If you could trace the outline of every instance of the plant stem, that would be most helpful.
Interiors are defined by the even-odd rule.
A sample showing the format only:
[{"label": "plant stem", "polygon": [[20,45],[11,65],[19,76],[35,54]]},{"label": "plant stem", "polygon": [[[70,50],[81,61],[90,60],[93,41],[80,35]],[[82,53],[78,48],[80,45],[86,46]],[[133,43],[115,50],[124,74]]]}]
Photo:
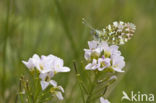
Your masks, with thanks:
[{"label": "plant stem", "polygon": [[34,99],[34,102],[36,103],[38,99],[38,97],[41,91],[41,88],[39,88],[40,86],[39,87],[40,83],[39,78],[36,78],[38,79],[34,81],[37,82],[34,84],[38,84],[36,86],[36,91]]},{"label": "plant stem", "polygon": [[93,81],[91,87],[90,91],[86,100],[86,103],[90,103],[90,99],[92,96],[93,91],[96,85],[96,82],[98,78],[98,73],[97,75],[95,71],[95,76]]},{"label": "plant stem", "polygon": [[85,103],[85,100],[82,87],[80,80],[80,74],[78,74],[76,64],[77,63],[73,62],[74,67],[77,80],[81,91],[81,95],[82,97],[83,103]]}]

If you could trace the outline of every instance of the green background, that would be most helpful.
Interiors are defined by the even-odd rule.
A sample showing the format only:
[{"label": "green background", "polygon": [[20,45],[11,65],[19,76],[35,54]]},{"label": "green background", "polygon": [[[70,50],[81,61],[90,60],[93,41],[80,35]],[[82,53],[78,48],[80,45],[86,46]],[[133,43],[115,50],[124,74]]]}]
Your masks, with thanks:
[{"label": "green background", "polygon": [[[84,48],[87,48],[87,42],[92,39],[89,28],[82,24],[82,18],[86,18],[86,19],[94,28],[101,29],[114,21],[118,21],[131,22],[135,24],[137,29],[135,34],[131,40],[123,46],[120,47],[122,54],[125,58],[126,64],[125,71],[127,71],[119,76],[118,80],[107,93],[106,95],[112,103],[121,103],[122,92],[123,90],[129,93],[132,91],[136,92],[147,93],[147,94],[151,93],[156,94],[156,53],[155,55],[156,49],[156,0],[0,0],[0,103],[14,103],[17,90],[18,86],[19,78],[22,74],[25,74],[26,67],[20,62],[24,59],[25,61],[35,53],[40,55],[44,55],[53,54],[59,57],[64,59],[65,65],[71,67],[71,73],[66,73],[58,74],[56,78],[59,84],[63,85],[65,89],[65,100],[61,103],[80,103],[82,102],[78,85],[76,83],[75,73],[73,67],[73,60],[79,61],[83,60]],[[5,94],[5,102],[2,98],[3,91]],[[124,101],[122,102],[128,103],[128,101]]]}]

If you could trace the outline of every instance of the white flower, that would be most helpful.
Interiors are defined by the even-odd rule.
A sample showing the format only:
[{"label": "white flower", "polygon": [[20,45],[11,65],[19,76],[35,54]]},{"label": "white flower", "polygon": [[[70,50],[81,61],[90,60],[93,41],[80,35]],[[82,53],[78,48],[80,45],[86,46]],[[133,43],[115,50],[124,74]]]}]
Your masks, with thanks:
[{"label": "white flower", "polygon": [[124,57],[118,55],[114,55],[110,58],[112,58],[112,67],[115,71],[120,72],[124,72],[122,69],[125,65]]},{"label": "white flower", "polygon": [[70,68],[64,66],[64,61],[61,59],[53,55],[50,55],[46,56],[42,55],[41,58],[36,54],[34,54],[33,57],[28,60],[28,62],[22,61],[31,72],[32,70],[37,69],[39,72],[39,77],[41,80],[40,82],[42,90],[45,90],[48,86],[52,86],[50,90],[50,92],[55,94],[59,100],[63,100],[62,92],[64,92],[64,88],[63,90],[62,86],[57,86],[57,82],[53,80],[50,79],[57,73],[60,72],[69,72],[70,70]]},{"label": "white flower", "polygon": [[[54,89],[59,89],[57,90],[53,90],[52,88],[51,92],[55,94],[59,100],[63,100],[64,99],[62,95],[62,91],[64,94],[64,88],[63,90],[62,86],[57,86],[57,82],[53,80],[52,79],[49,83],[53,86]],[[58,92],[58,90],[59,90],[59,91]]]},{"label": "white flower", "polygon": [[36,68],[42,73],[46,73],[52,71],[53,67],[53,61],[54,61],[56,57],[52,55],[47,55],[49,56],[41,56],[40,62],[36,65]]},{"label": "white flower", "polygon": [[86,65],[85,69],[88,70],[92,70],[99,69],[97,70],[101,71],[110,66],[110,59],[108,58],[99,58],[98,60],[94,59],[93,59],[92,63],[90,63],[87,65]]},{"label": "white flower", "polygon": [[28,60],[28,62],[24,61],[22,61],[31,72],[40,61],[40,59],[38,55],[36,54],[34,54],[33,57]]},{"label": "white flower", "polygon": [[100,103],[111,103],[106,99],[105,99],[102,97],[100,97]]},{"label": "white flower", "polygon": [[64,65],[64,64],[63,60],[53,55],[43,56],[45,55],[41,56],[41,59],[36,53],[33,57],[28,60],[28,62],[22,61],[27,67],[28,68],[31,70],[35,68],[38,70],[39,70],[40,73],[45,73],[52,72],[56,73],[61,72],[69,72],[70,70],[70,68],[62,66]]},{"label": "white flower", "polygon": [[45,73],[40,73],[40,75],[39,76],[42,81],[50,81],[51,79],[54,75],[54,73],[52,72],[49,72]]},{"label": "white flower", "polygon": [[108,56],[115,55],[121,55],[121,52],[117,49],[120,48],[116,45],[112,45],[110,46],[106,43],[108,42],[100,42],[102,43],[98,46],[103,49],[106,54],[104,54]]},{"label": "white flower", "polygon": [[[92,59],[100,56],[101,51],[100,48],[95,48],[97,49],[84,49],[85,53],[85,56],[84,56],[87,61],[88,59],[88,61]],[[92,56],[93,58],[91,58]]]},{"label": "white flower", "polygon": [[84,57],[85,57],[86,60],[91,60],[91,56],[96,57],[98,57],[100,54],[101,50],[102,49],[98,48],[99,43],[100,42],[96,41],[92,40],[94,41],[88,41],[88,43],[89,49],[84,49],[85,53]]},{"label": "white flower", "polygon": [[100,42],[96,41],[92,40],[94,41],[89,41],[89,43],[88,41],[89,49],[85,49],[85,56],[84,54],[85,59],[89,62],[88,63],[85,68],[87,70],[93,70],[98,69],[100,71],[104,70],[106,68],[112,68],[114,71],[119,72],[123,72],[122,68],[125,66],[124,58],[121,56],[121,52],[117,49],[120,48],[116,45],[112,45],[110,46],[106,43],[108,42]]},{"label": "white flower", "polygon": [[117,49],[120,48],[116,45],[114,45],[110,46],[111,57],[113,55],[121,55],[121,52]]},{"label": "white flower", "polygon": [[94,70],[98,68],[97,61],[96,59],[93,59],[92,63],[90,63],[87,65],[86,65],[85,69],[88,70]]},{"label": "white flower", "polygon": [[42,90],[44,90],[49,86],[49,82],[45,81],[40,81],[41,86]]},{"label": "white flower", "polygon": [[55,94],[59,100],[63,100],[62,92],[63,94],[64,92],[64,90],[62,86],[57,86],[57,82],[53,80],[49,80],[51,81],[46,82],[48,81],[42,81],[40,82],[42,90],[45,90],[49,85],[53,86],[50,91],[50,92]]},{"label": "white flower", "polygon": [[[71,70],[67,67],[62,66],[64,65],[64,61],[61,59],[53,55],[49,55],[47,56],[41,56],[41,61],[38,67],[39,71],[40,69],[42,73],[50,72],[50,71],[54,72],[54,74],[58,73],[59,72],[68,72]],[[41,68],[42,66],[43,70]]]},{"label": "white flower", "polygon": [[64,94],[64,88],[63,90],[62,86],[57,86],[57,82],[53,80],[48,81],[50,82],[44,81],[42,81],[40,82],[42,90],[45,90],[49,85],[53,86],[50,90],[50,92],[56,95],[59,100],[63,100],[64,99],[62,95],[63,92]]},{"label": "white flower", "polygon": [[111,59],[109,58],[99,58],[98,61],[98,70],[101,71],[110,66],[110,63]]},{"label": "white flower", "polygon": [[56,57],[54,61],[53,60],[53,64],[54,68],[53,69],[54,73],[63,72],[69,72],[70,70],[70,68],[66,67],[64,67],[64,61],[61,59],[57,57]]}]

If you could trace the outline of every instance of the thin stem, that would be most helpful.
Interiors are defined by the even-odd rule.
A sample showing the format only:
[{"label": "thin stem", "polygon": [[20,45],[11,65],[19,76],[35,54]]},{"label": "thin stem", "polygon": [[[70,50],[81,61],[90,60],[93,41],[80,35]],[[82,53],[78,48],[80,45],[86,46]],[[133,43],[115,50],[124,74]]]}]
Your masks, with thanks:
[{"label": "thin stem", "polygon": [[108,87],[107,85],[104,89],[103,93],[99,95],[95,96],[93,96],[90,100],[92,101],[102,96],[104,96],[108,88]]},{"label": "thin stem", "polygon": [[23,93],[22,89],[22,85],[23,77],[20,78],[19,87],[19,92],[18,93],[20,96],[21,103],[24,103],[23,96],[23,95],[22,91]]},{"label": "thin stem", "polygon": [[77,63],[73,62],[74,67],[77,80],[81,91],[81,95],[83,102],[84,103],[85,103],[85,100],[82,87],[80,80],[80,74],[78,74],[77,67],[76,68],[76,64]]},{"label": "thin stem", "polygon": [[39,87],[40,83],[39,78],[35,78],[37,79],[36,82],[37,82],[36,85],[37,83],[36,88],[36,93],[34,98],[34,102],[36,103],[38,99],[38,97],[41,91],[41,88],[39,88],[40,86]]},{"label": "thin stem", "polygon": [[31,97],[29,86],[29,83],[27,79],[26,84],[26,85],[25,89],[27,93],[26,92],[27,95],[28,103],[32,103],[29,101],[31,101],[30,97]]},{"label": "thin stem", "polygon": [[90,103],[90,99],[92,96],[92,94],[96,85],[97,80],[98,78],[98,76],[95,71],[95,76],[93,81],[91,87],[90,91],[86,100],[86,103]]}]

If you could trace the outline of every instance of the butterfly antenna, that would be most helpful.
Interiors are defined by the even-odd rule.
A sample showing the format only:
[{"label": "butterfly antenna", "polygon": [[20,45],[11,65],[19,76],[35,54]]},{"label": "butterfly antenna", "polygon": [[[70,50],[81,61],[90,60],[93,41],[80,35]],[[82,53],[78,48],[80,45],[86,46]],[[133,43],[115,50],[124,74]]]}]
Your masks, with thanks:
[{"label": "butterfly antenna", "polygon": [[91,25],[91,24],[88,23],[85,18],[82,18],[82,23],[84,24],[92,30],[96,31],[95,30]]}]

